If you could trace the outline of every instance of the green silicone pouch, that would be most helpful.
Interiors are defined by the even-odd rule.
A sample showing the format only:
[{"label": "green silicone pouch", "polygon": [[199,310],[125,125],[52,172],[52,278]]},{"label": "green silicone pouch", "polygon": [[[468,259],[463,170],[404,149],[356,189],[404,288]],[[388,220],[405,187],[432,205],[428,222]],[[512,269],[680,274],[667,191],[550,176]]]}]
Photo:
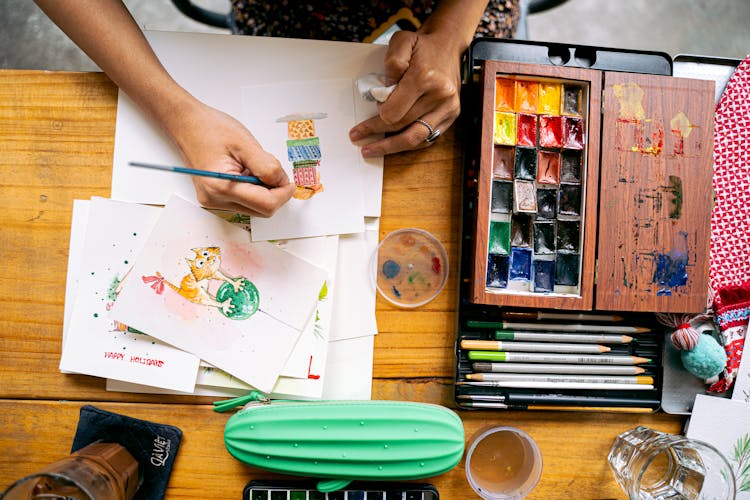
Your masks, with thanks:
[{"label": "green silicone pouch", "polygon": [[345,487],[351,480],[408,480],[425,478],[443,473],[455,467],[462,457],[464,449],[464,432],[462,422],[456,413],[440,405],[393,401],[331,401],[327,402],[290,402],[252,403],[232,416],[226,424],[224,435],[226,448],[237,459],[251,466],[285,474],[324,478],[318,485],[319,491],[331,491]]}]

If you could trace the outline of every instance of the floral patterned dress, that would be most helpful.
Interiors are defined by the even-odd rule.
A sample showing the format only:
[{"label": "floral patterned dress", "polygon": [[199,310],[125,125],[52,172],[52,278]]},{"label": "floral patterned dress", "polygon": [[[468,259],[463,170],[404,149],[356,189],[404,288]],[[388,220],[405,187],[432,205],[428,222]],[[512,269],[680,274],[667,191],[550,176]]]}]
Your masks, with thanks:
[{"label": "floral patterned dress", "polygon": [[[272,2],[252,0],[232,0],[232,10],[238,34],[328,40],[367,42],[398,19],[408,19],[416,28],[424,21],[437,4],[437,0],[317,0],[305,2],[290,0],[279,0]],[[490,0],[476,31],[476,36],[513,38],[520,15],[518,0]]]}]

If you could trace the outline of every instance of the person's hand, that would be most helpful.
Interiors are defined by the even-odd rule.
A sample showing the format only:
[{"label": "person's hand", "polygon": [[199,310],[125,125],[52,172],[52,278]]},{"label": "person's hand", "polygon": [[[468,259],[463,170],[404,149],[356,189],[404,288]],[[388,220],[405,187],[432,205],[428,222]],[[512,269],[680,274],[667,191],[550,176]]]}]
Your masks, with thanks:
[{"label": "person's hand", "polygon": [[393,133],[362,147],[362,155],[367,158],[430,146],[431,142],[426,141],[432,130],[427,126],[415,120],[422,120],[435,130],[444,131],[451,126],[460,113],[460,67],[461,51],[449,49],[437,31],[429,34],[401,31],[392,36],[385,59],[386,85],[397,83],[395,89],[385,102],[378,105],[378,115],[356,125],[350,132],[350,139],[354,141],[385,133]]},{"label": "person's hand", "polygon": [[205,207],[230,210],[248,214],[270,217],[294,194],[295,187],[275,157],[263,149],[256,139],[240,122],[228,115],[196,100],[184,109],[178,112],[170,132],[188,166],[192,168],[241,175],[252,175],[258,177],[267,187],[247,183],[208,177],[192,176],[198,202]]}]

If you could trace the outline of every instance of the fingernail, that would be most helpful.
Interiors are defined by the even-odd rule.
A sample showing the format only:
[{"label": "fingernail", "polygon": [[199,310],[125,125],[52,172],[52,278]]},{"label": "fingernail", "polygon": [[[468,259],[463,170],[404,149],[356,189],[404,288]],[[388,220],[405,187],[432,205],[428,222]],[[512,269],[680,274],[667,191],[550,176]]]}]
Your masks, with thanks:
[{"label": "fingernail", "polygon": [[352,129],[349,134],[352,141],[356,141],[362,138],[362,136],[361,132],[357,129]]},{"label": "fingernail", "polygon": [[362,156],[366,158],[369,157],[373,157],[378,155],[377,151],[371,148],[367,147],[362,147],[361,152]]}]

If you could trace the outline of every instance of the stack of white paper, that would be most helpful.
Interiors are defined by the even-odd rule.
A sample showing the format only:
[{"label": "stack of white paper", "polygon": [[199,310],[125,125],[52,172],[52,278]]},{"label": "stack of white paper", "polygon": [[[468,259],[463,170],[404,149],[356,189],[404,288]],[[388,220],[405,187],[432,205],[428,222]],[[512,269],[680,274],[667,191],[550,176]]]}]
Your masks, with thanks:
[{"label": "stack of white paper", "polygon": [[[179,83],[203,101],[234,116],[252,131],[261,144],[278,158],[293,178],[287,122],[289,116],[313,116],[320,151],[318,172],[323,189],[308,199],[292,199],[269,220],[221,213],[222,219],[197,206],[191,180],[187,175],[129,167],[129,160],[180,166],[180,155],[123,93],[119,95],[112,188],[112,200],[76,201],[72,223],[63,353],[60,368],[64,371],[107,377],[109,390],[228,396],[236,396],[256,388],[277,397],[343,399],[369,399],[371,392],[373,337],[377,332],[375,320],[375,290],[370,274],[371,258],[377,245],[382,185],[382,159],[364,160],[347,136],[352,125],[376,113],[375,106],[356,97],[353,79],[365,73],[382,71],[383,47],[362,44],[179,33],[147,33],[148,38],[162,62]],[[258,307],[249,317],[238,319],[217,293],[220,286]],[[197,261],[212,259],[219,248],[220,271],[200,274]]]}]

